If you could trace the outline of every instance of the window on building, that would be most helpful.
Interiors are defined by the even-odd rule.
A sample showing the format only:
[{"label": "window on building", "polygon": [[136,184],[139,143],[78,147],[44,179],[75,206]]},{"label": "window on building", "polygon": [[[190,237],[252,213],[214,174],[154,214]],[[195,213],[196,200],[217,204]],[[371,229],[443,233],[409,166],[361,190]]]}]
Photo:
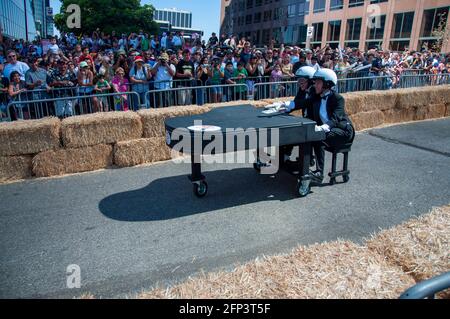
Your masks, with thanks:
[{"label": "window on building", "polygon": [[341,21],[337,20],[339,21],[330,21],[328,24],[328,37],[327,41],[339,41],[340,35],[341,25]]},{"label": "window on building", "polygon": [[409,40],[405,40],[403,41],[391,41],[390,44],[390,50],[395,51],[405,51],[406,48],[409,48]]},{"label": "window on building", "polygon": [[325,10],[325,8],[326,0],[314,0],[314,4],[313,11],[315,13],[324,12]]},{"label": "window on building", "polygon": [[254,2],[254,0],[246,0],[246,8],[249,9],[253,8]]},{"label": "window on building", "polygon": [[254,19],[254,23],[260,23],[262,18],[262,13],[260,12],[256,13],[255,12]]},{"label": "window on building", "polygon": [[262,6],[263,2],[262,0],[256,0],[255,3],[255,7],[257,7]]},{"label": "window on building", "polygon": [[309,13],[310,1],[308,0],[304,0],[300,1],[298,5],[299,5],[298,14],[301,16],[310,14]]},{"label": "window on building", "polygon": [[363,6],[364,4],[364,0],[349,0],[349,5],[350,9],[352,7]]},{"label": "window on building", "polygon": [[314,30],[312,42],[320,42],[322,41],[323,27],[323,23],[313,23],[312,25],[314,28]]},{"label": "window on building", "polygon": [[294,43],[294,27],[295,26],[291,25],[287,27],[286,26],[284,34],[283,41],[285,44],[290,45]]},{"label": "window on building", "polygon": [[348,19],[347,22],[346,32],[345,39],[346,41],[350,41],[354,40],[355,41],[359,41],[360,39],[362,20],[362,18],[356,18],[354,19]]},{"label": "window on building", "polygon": [[422,20],[422,25],[420,35],[420,37],[433,37],[433,31],[437,29],[439,25],[440,21],[447,21],[449,11],[449,7],[440,8],[425,10]]},{"label": "window on building", "polygon": [[261,45],[261,30],[258,30],[254,32],[254,38],[255,44],[259,45],[260,43]]},{"label": "window on building", "polygon": [[264,29],[262,32],[262,42],[266,44],[268,44],[270,41],[270,29]]},{"label": "window on building", "polygon": [[270,10],[266,11],[264,13],[264,22],[271,21],[272,19],[272,11]]},{"label": "window on building", "polygon": [[252,17],[254,17],[250,14],[248,15],[246,15],[245,22],[246,25],[252,24]]},{"label": "window on building", "polygon": [[371,0],[370,3],[373,4],[379,3],[388,2],[388,0]]},{"label": "window on building", "polygon": [[301,25],[299,26],[298,35],[298,43],[306,43],[307,33],[307,25]]},{"label": "window on building", "polygon": [[276,43],[280,44],[282,40],[281,37],[281,28],[274,28],[272,31],[272,35]]},{"label": "window on building", "polygon": [[288,6],[288,17],[293,17],[295,16],[297,12],[296,13],[297,9],[297,5],[295,4],[293,4]]},{"label": "window on building", "polygon": [[411,37],[411,35],[414,19],[414,12],[407,12],[405,13],[399,13],[394,15],[393,21],[393,25],[392,29],[391,38],[396,38],[394,39],[402,38],[406,39]]},{"label": "window on building", "polygon": [[330,10],[338,10],[343,9],[343,0],[330,0]]},{"label": "window on building", "polygon": [[382,40],[384,35],[385,23],[386,19],[386,15],[381,15],[383,16],[377,16],[373,17],[371,21],[368,21],[367,36],[367,40],[378,40],[378,39]]}]

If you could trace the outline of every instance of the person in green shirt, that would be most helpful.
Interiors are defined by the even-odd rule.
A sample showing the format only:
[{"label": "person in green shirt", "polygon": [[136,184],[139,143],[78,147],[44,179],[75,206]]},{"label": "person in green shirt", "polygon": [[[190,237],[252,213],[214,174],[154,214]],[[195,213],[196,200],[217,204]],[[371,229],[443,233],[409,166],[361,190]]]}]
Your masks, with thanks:
[{"label": "person in green shirt", "polygon": [[144,52],[149,50],[150,46],[149,35],[147,34],[144,35],[146,36],[141,37],[141,50],[144,51]]},{"label": "person in green shirt", "polygon": [[[245,63],[240,61],[237,66],[237,68],[235,71],[234,78],[236,78],[235,82],[237,83],[235,84],[245,84],[245,80],[248,76],[248,72],[245,68]],[[247,92],[247,88],[243,86],[239,86],[237,87],[236,88],[236,92],[239,96],[240,98],[245,99],[246,99],[246,94],[243,93]]]},{"label": "person in green shirt", "polygon": [[[105,78],[105,74],[99,74],[98,76],[98,80],[95,86],[94,91],[98,93],[99,94],[104,94],[108,93],[111,89],[111,85],[109,83]],[[108,97],[102,96],[103,97],[94,98],[94,103],[97,104],[97,109],[101,112],[105,112],[109,111],[108,102]]]}]

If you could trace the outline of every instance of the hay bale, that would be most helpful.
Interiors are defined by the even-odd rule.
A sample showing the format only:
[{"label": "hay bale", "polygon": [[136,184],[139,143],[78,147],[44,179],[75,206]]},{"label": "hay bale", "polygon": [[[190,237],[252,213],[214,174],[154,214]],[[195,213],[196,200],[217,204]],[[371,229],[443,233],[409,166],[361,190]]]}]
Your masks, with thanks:
[{"label": "hay bale", "polygon": [[399,109],[397,108],[389,110],[384,111],[385,124],[386,123],[393,124],[414,121],[417,119],[417,112],[418,108],[416,107],[410,107],[412,108],[404,109]]},{"label": "hay bale", "polygon": [[385,120],[385,117],[383,112],[379,110],[374,110],[376,111],[366,112],[361,112],[350,116],[351,119],[357,131],[376,127],[383,124]]},{"label": "hay bale", "polygon": [[416,92],[424,92],[424,91],[428,92],[429,96],[429,103],[432,104],[443,104],[450,103],[450,85],[441,85],[437,86],[431,86],[427,87],[417,88]]},{"label": "hay bale", "polygon": [[319,244],[308,247],[300,247],[288,255],[268,257],[240,266],[231,272],[218,272],[191,278],[186,282],[167,289],[156,289],[148,293],[140,294],[138,298],[159,298],[208,299],[212,298],[237,299],[324,298],[365,298],[398,298],[402,292],[414,284],[413,279],[402,272],[400,267],[388,264],[380,255],[372,253],[369,249],[349,242],[340,241],[326,244]]},{"label": "hay bale", "polygon": [[120,142],[115,145],[114,150],[114,164],[120,167],[129,167],[149,163],[157,162],[171,159],[171,149],[165,144],[165,138],[156,137],[158,138],[154,138],[142,139]]},{"label": "hay bale", "polygon": [[423,106],[427,106],[430,102],[431,96],[431,90],[427,88],[426,89],[422,88],[412,88],[410,89],[401,89],[396,91],[398,95],[398,101],[396,105],[397,109],[408,109],[415,108]]},{"label": "hay bale", "polygon": [[112,166],[113,160],[112,145],[104,145],[102,144],[89,147],[75,149],[71,148],[67,149],[63,149],[56,151],[49,151],[38,154],[33,159],[33,173],[38,177],[45,177],[92,171],[105,168]]},{"label": "hay bale", "polygon": [[60,127],[61,123],[58,118],[50,117],[38,120],[33,120],[9,122],[4,122],[0,124],[0,140],[2,141],[0,144],[0,156],[8,156],[34,154],[44,151],[56,149],[60,148]]},{"label": "hay bale", "polygon": [[427,106],[427,112],[425,116],[425,119],[432,119],[445,117],[446,109],[446,105],[444,104],[431,104]]},{"label": "hay bale", "polygon": [[[370,250],[382,255],[391,263],[402,267],[404,271],[412,275],[417,282],[429,279],[449,271],[450,269],[450,205],[440,208],[435,208],[431,213],[410,221],[404,223],[392,229],[383,231],[367,241],[367,245]],[[450,298],[450,290],[445,295]]]},{"label": "hay bale", "polygon": [[32,156],[11,156],[13,157],[7,156],[6,157],[0,156],[0,182],[5,182],[17,180],[24,179],[31,177],[32,173]]},{"label": "hay bale", "polygon": [[450,103],[444,105],[446,106],[445,115],[443,116],[448,117],[450,116]]},{"label": "hay bale", "polygon": [[143,125],[143,138],[165,137],[165,129],[164,122],[167,118],[187,116],[202,114],[210,111],[212,108],[205,106],[177,106],[175,107],[171,107],[155,109],[143,110],[138,111],[138,113],[141,118]]},{"label": "hay bale", "polygon": [[356,114],[362,111],[363,96],[360,94],[356,92],[351,92],[353,93],[346,93],[341,95],[344,97],[345,103],[345,108],[348,115],[351,115]]},{"label": "hay bale", "polygon": [[62,120],[62,134],[63,144],[68,148],[76,148],[96,145],[99,144],[112,144],[121,141],[140,138],[142,135],[142,125],[140,117],[134,112],[108,112],[106,113],[99,113],[72,117]]},{"label": "hay bale", "polygon": [[391,90],[389,91],[381,91],[361,92],[360,95],[362,97],[361,106],[361,111],[368,112],[377,110],[384,111],[389,110],[396,107],[398,98],[398,94],[396,90]]}]

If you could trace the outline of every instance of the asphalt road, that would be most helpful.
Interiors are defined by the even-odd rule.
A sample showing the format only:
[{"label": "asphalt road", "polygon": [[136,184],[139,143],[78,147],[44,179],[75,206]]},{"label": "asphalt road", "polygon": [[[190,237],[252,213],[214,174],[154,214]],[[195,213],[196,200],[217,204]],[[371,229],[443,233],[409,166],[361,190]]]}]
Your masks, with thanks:
[{"label": "asphalt road", "polygon": [[[202,270],[230,269],[235,265],[253,259],[258,256],[288,252],[297,245],[344,239],[360,242],[366,237],[382,228],[387,228],[429,211],[432,207],[450,204],[450,119],[445,119],[398,126],[358,134],[350,158],[351,179],[349,183],[313,188],[313,193],[302,199],[294,197],[295,179],[284,172],[274,177],[258,175],[249,165],[209,165],[205,168],[210,190],[208,197],[202,200],[195,198],[186,176],[190,170],[189,165],[169,162],[143,167],[102,171],[54,179],[39,179],[0,186],[0,298],[7,298],[72,298],[89,291],[98,297],[122,297],[159,284],[164,285],[179,281]],[[79,265],[81,272],[81,289],[67,289],[68,265]]]}]

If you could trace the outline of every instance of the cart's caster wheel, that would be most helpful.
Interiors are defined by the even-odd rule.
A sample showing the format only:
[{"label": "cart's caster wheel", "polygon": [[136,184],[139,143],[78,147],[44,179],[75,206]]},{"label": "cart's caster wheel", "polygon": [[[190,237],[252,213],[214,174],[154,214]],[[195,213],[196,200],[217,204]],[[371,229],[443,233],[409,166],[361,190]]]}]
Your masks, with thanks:
[{"label": "cart's caster wheel", "polygon": [[310,180],[307,180],[303,181],[299,181],[296,188],[296,192],[299,197],[305,197],[310,193],[311,189],[311,182]]},{"label": "cart's caster wheel", "polygon": [[335,178],[331,178],[330,181],[330,185],[335,185],[336,183],[336,179]]},{"label": "cart's caster wheel", "polygon": [[261,171],[261,164],[259,161],[253,164],[253,168],[258,172],[260,173]]},{"label": "cart's caster wheel", "polygon": [[197,198],[202,198],[206,196],[208,192],[208,185],[205,180],[201,182],[193,184],[193,188],[195,196],[199,197]]},{"label": "cart's caster wheel", "polygon": [[350,176],[348,175],[344,175],[343,178],[344,183],[348,183],[350,179]]}]

